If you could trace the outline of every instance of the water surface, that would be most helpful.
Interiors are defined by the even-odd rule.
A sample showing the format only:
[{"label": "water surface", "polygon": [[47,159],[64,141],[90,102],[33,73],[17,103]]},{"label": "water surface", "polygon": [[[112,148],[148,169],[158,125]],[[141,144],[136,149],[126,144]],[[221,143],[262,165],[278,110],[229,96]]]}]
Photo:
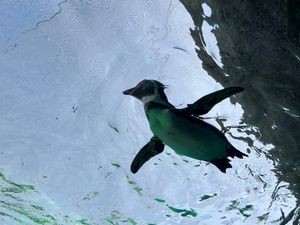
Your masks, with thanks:
[{"label": "water surface", "polygon": [[[207,19],[216,14],[212,5],[193,4],[189,8],[178,1],[106,1],[78,0],[53,2],[51,6],[38,2],[18,7],[12,3],[6,6],[7,14],[2,14],[2,26],[8,31],[1,38],[0,88],[1,92],[0,142],[1,196],[0,219],[3,224],[249,224],[278,224],[290,215],[290,223],[297,220],[297,200],[294,185],[296,178],[284,179],[280,178],[279,157],[271,157],[278,148],[277,139],[259,124],[247,119],[253,112],[253,104],[244,100],[254,96],[249,82],[243,83],[229,70],[220,45],[220,38],[214,31],[222,29],[221,24],[213,23]],[[213,165],[177,155],[169,148],[148,163],[134,176],[130,171],[130,164],[136,153],[152,136],[140,102],[122,95],[122,91],[147,78],[156,79],[170,86],[166,92],[171,102],[180,108],[204,95],[229,85],[243,85],[248,91],[218,104],[206,117],[206,121],[225,131],[230,142],[237,148],[250,155],[246,160],[232,160],[233,168],[225,174],[219,172]],[[297,119],[298,112],[288,105],[281,105],[285,114]],[[212,75],[215,70],[230,82],[224,83]],[[275,120],[273,125],[278,127],[277,119],[268,113],[265,121]],[[246,71],[252,69],[236,65]],[[199,50],[207,53],[199,56]],[[20,14],[27,15],[16,20]],[[205,42],[205,47],[198,45]]]}]

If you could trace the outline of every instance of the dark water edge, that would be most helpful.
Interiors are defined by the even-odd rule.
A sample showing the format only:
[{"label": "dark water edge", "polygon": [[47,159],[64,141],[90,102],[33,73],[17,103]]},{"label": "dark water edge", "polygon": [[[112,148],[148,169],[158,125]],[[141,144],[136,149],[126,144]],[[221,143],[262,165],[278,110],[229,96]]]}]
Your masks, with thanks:
[{"label": "dark water edge", "polygon": [[[268,153],[268,157],[276,163],[276,174],[279,180],[290,183],[289,188],[298,200],[297,204],[299,207],[300,193],[300,148],[299,144],[300,126],[300,43],[300,1],[292,0],[283,1],[275,0],[265,2],[256,0],[222,1],[210,0],[206,1],[198,0],[180,0],[193,19],[195,26],[190,32],[198,48],[196,50],[204,68],[210,75],[225,87],[232,86],[243,86],[246,90],[243,95],[237,95],[237,100],[242,106],[245,112],[243,122],[258,127],[262,135],[255,134],[262,143],[272,143],[276,147]],[[205,19],[212,26],[217,24],[218,28],[213,31],[217,39],[224,68],[220,68],[206,51],[203,44],[202,24]],[[203,18],[202,3],[207,3],[212,10],[211,18]]]}]

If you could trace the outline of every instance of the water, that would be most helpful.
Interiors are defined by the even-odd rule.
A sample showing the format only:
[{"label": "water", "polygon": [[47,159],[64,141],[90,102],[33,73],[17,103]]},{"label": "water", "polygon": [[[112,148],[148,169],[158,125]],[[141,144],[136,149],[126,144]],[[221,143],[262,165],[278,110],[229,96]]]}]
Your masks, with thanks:
[{"label": "water", "polygon": [[[226,136],[235,147],[250,155],[247,159],[232,161],[233,167],[225,174],[220,173],[213,165],[177,155],[169,148],[146,164],[136,175],[130,173],[130,164],[136,153],[152,136],[144,114],[142,104],[135,99],[122,95],[122,91],[147,78],[156,79],[169,85],[166,93],[170,101],[180,108],[204,95],[222,88],[221,80],[210,71],[216,71],[236,85],[242,85],[228,69],[228,65],[220,49],[220,40],[215,31],[222,28],[221,24],[208,22],[203,25],[202,35],[190,34],[190,28],[194,29],[195,14],[190,15],[180,1],[106,1],[80,0],[55,2],[45,7],[41,1],[26,5],[26,16],[22,20],[15,19],[23,7],[15,7],[14,1],[4,7],[7,15],[2,14],[1,28],[7,32],[1,38],[1,69],[0,166],[0,224],[261,224],[279,224],[285,221],[291,224],[298,219],[297,188],[293,187],[297,180],[295,172],[289,172],[296,177],[282,180],[285,170],[278,169],[286,164],[289,169],[291,161],[272,156],[277,147],[276,139],[270,134],[268,139],[261,138],[269,134],[261,125],[247,119],[253,105],[244,101],[253,95],[253,90],[249,91],[250,85],[243,85],[247,90],[232,99],[233,105],[228,98],[216,106],[206,116],[206,121],[221,129],[226,130]],[[211,4],[201,5],[194,12],[207,18],[214,18],[215,12]],[[200,37],[205,45],[203,49],[213,60],[203,54],[199,61],[195,43],[196,37]],[[297,119],[298,111],[287,105],[282,105],[285,114]],[[217,66],[206,69],[213,61]],[[273,125],[279,127],[276,119]]]}]

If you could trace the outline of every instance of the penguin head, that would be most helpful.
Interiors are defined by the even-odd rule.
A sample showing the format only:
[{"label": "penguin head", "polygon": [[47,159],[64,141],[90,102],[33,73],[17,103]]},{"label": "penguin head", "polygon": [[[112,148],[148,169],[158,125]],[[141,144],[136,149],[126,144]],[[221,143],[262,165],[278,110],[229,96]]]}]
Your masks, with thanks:
[{"label": "penguin head", "polygon": [[147,80],[145,79],[140,82],[134,87],[130,89],[124,91],[123,94],[128,95],[135,97],[145,103],[152,101],[168,101],[164,92],[165,86],[161,82],[154,80]]}]

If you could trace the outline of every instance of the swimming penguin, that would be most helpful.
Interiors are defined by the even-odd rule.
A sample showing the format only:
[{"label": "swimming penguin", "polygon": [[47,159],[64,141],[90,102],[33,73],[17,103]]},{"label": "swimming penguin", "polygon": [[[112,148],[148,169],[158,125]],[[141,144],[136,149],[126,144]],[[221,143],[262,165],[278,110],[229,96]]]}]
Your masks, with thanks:
[{"label": "swimming penguin", "polygon": [[164,151],[164,145],[167,145],[180,155],[184,155],[192,158],[209,162],[215,165],[221,171],[225,173],[227,168],[231,168],[229,157],[235,157],[242,158],[247,155],[234,148],[228,141],[223,133],[213,126],[201,120],[198,116],[208,113],[216,104],[228,97],[244,90],[242,87],[231,87],[211,93],[201,98],[192,104],[188,104],[187,107],[180,109],[175,108],[168,100],[164,92],[165,86],[161,83],[155,80],[143,80],[134,87],[123,92],[123,94],[133,96],[142,101],[144,105],[144,109],[151,129],[154,135],[148,143],[138,152],[131,165],[131,169],[132,173],[136,173],[146,161]]}]

